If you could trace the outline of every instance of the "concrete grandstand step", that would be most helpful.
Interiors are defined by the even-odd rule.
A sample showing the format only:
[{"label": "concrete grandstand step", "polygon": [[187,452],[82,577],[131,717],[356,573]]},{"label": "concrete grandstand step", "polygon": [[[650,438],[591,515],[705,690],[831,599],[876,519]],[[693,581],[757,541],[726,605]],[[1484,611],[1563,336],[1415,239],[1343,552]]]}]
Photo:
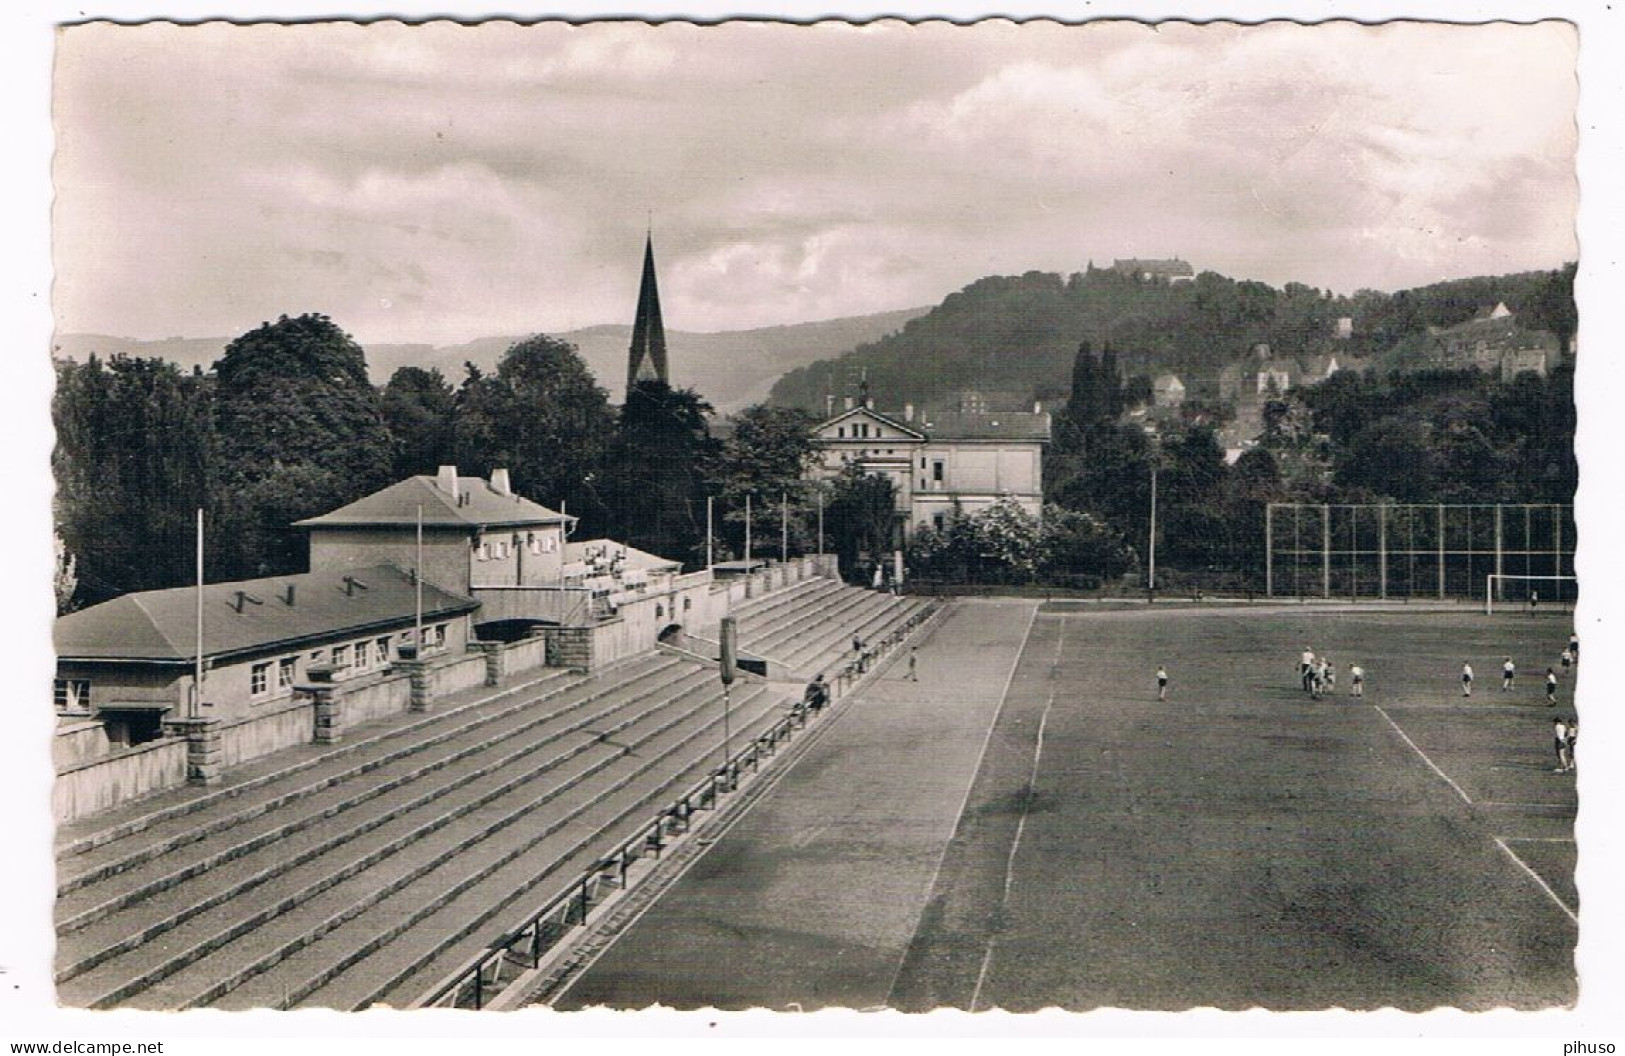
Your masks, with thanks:
[{"label": "concrete grandstand step", "polygon": [[151,820],[145,827],[99,843],[60,862],[58,892],[59,899],[81,888],[300,800],[323,793],[331,787],[478,728],[505,720],[516,714],[533,713],[540,702],[557,699],[586,683],[588,676],[563,672],[502,691],[485,690],[485,699],[398,728],[396,718],[380,719],[359,728],[357,738],[313,759],[281,760],[278,752],[250,787],[239,788],[229,797],[201,797],[191,810]]},{"label": "concrete grandstand step", "polygon": [[849,653],[849,640],[854,633],[862,638],[868,647],[877,647],[884,638],[907,621],[910,615],[922,608],[920,603],[905,599],[887,598],[879,604],[853,610],[855,620],[843,627],[838,625],[829,633],[819,636],[808,637],[786,658],[788,662],[804,667],[817,668],[836,662]]},{"label": "concrete grandstand step", "polygon": [[840,590],[841,586],[837,581],[826,579],[815,579],[791,586],[736,610],[733,614],[740,628],[759,626],[771,623],[815,598]]},{"label": "concrete grandstand step", "polygon": [[[300,1003],[308,1007],[364,1008],[376,1002],[407,1005],[446,973],[476,953],[529,908],[572,887],[580,872],[627,840],[657,807],[716,767],[721,724],[713,712],[711,719],[686,737],[681,748],[666,759],[657,773],[652,768],[610,796],[600,799],[574,821],[573,830],[556,833],[564,851],[541,846],[511,862],[430,915],[389,944],[307,995]],[[785,712],[770,694],[752,694],[740,703],[734,733],[741,744],[765,730]]]},{"label": "concrete grandstand step", "polygon": [[855,611],[865,611],[880,604],[880,596],[857,588],[841,587],[835,591],[822,594],[786,619],[778,621],[768,627],[755,630],[743,643],[767,653],[782,646],[786,643],[798,640],[810,630],[823,631],[839,624],[850,622],[850,614]]},{"label": "concrete grandstand step", "polygon": [[[324,840],[302,851],[307,857],[385,823],[399,815],[591,725],[600,724],[617,710],[682,683],[704,678],[685,664],[648,667],[629,680],[575,695],[555,707],[511,714],[502,723],[472,725],[460,738],[444,739],[390,765],[355,776],[331,795],[284,806],[281,810],[254,814],[236,826],[158,858],[140,864],[57,900],[59,940],[72,938],[72,934],[133,903],[165,899],[186,880],[250,855],[276,841],[283,868],[298,864],[291,852],[291,838],[319,824],[324,828]],[[140,928],[129,928],[129,918],[99,930],[117,937],[113,943],[99,945],[95,934],[73,942],[92,950],[59,967],[59,981],[132,947],[239,892],[216,883],[213,891]],[[255,884],[273,878],[275,872],[255,873]],[[455,773],[436,773],[458,763]],[[592,710],[589,706],[600,701],[608,706]]]},{"label": "concrete grandstand step", "polygon": [[[599,826],[593,811],[652,770],[661,782],[669,780],[668,755],[703,734],[716,723],[714,701],[704,695],[678,717],[638,741],[638,755],[620,754],[614,761],[623,765],[596,767],[585,779],[551,795],[558,809],[545,824],[532,828],[522,825],[540,803],[494,802],[468,818],[471,834],[453,852],[426,859],[414,850],[410,870],[402,862],[358,878],[357,889],[374,888],[370,894],[336,890],[315,900],[303,916],[326,918],[304,935],[292,934],[291,919],[250,937],[258,956],[223,979],[217,973],[207,987],[180,1001],[178,991],[158,1008],[205,1003],[227,1009],[297,1002],[354,966],[379,956],[379,949],[521,858],[550,853],[561,862],[556,848],[580,840]],[[375,908],[363,916],[353,910],[356,902]],[[238,950],[232,960],[240,965],[245,959]],[[444,939],[430,928],[432,942]],[[209,974],[199,974],[197,981],[210,981]],[[380,956],[385,963],[396,959],[391,955]]]},{"label": "concrete grandstand step", "polygon": [[367,751],[379,743],[410,736],[517,693],[574,677],[574,672],[550,667],[537,674],[528,673],[505,686],[471,688],[441,699],[432,710],[421,717],[381,719],[358,727],[349,739],[338,745],[303,745],[233,768],[221,786],[205,790],[179,788],[145,796],[110,810],[57,826],[55,855],[61,863],[115,841],[146,832],[155,825],[227,803],[274,782],[337,759]]},{"label": "concrete grandstand step", "polygon": [[861,632],[880,613],[889,609],[895,600],[891,596],[849,587],[846,592],[831,598],[821,607],[775,633],[762,647],[768,652],[784,647],[787,654],[779,657],[794,666],[797,662],[796,657],[804,657],[827,649],[833,644]]},{"label": "concrete grandstand step", "polygon": [[[235,935],[291,908],[287,901],[243,919],[242,894],[264,884],[273,892],[292,889],[306,894],[329,887],[439,830],[481,806],[604,744],[603,735],[630,728],[698,689],[707,680],[691,672],[669,683],[658,668],[630,684],[621,695],[594,714],[595,731],[587,732],[580,721],[571,725],[574,743],[513,773],[508,763],[523,759],[560,739],[558,731],[541,726],[503,751],[504,737],[486,742],[497,757],[469,774],[435,772],[418,787],[407,785],[365,804],[346,828],[336,832],[311,826],[281,838],[274,846],[230,860],[190,879],[153,893],[78,938],[88,949],[104,951],[83,956],[73,963],[62,992],[70,1000],[88,997],[124,975],[145,986],[231,940]],[[186,949],[156,966],[144,963],[154,959],[138,948],[139,943],[174,929],[163,944],[164,950]],[[600,721],[656,693],[660,699],[613,723]],[[105,992],[131,992],[129,979]]]}]

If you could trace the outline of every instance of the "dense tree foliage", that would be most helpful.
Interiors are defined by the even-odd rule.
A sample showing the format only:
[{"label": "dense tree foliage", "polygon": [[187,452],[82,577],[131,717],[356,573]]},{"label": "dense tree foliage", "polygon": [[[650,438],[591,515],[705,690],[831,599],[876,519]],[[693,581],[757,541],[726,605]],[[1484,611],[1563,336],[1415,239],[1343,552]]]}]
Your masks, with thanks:
[{"label": "dense tree foliage", "polygon": [[394,475],[397,479],[435,472],[440,464],[454,464],[456,392],[437,368],[425,369],[413,366],[402,366],[392,375],[381,394],[382,415],[395,443]]},{"label": "dense tree foliage", "polygon": [[588,529],[601,526],[605,513],[591,484],[603,475],[617,423],[605,390],[598,386],[574,346],[545,335],[536,335],[507,349],[494,375],[485,375],[471,365],[451,407],[452,463],[465,472],[485,476],[494,468],[508,468],[516,491],[553,508],[566,503],[573,514],[588,517]]},{"label": "dense tree foliage", "polygon": [[752,555],[779,553],[788,524],[788,552],[799,555],[816,549],[817,518],[814,487],[806,475],[816,460],[813,438],[814,416],[797,408],[778,408],[760,404],[749,407],[732,417],[732,433],[722,442],[716,462],[709,472],[709,488],[717,503],[719,540],[728,554],[743,555],[747,497],[751,498]]},{"label": "dense tree foliage", "polygon": [[719,447],[709,434],[710,405],[692,389],[673,389],[667,383],[652,379],[638,382],[628,393],[608,459],[603,496],[608,506],[608,521],[612,534],[636,547],[692,564],[703,561],[707,481],[716,463]]},{"label": "dense tree foliage", "polygon": [[86,363],[58,362],[53,415],[58,440],[52,461],[57,485],[55,508],[58,530],[66,549],[76,557],[77,596],[82,603],[93,603],[124,592],[176,585],[194,577],[195,510],[210,503],[217,446],[211,420],[212,384],[163,361],[116,356],[105,363],[93,355]]},{"label": "dense tree foliage", "polygon": [[[1484,308],[1502,301],[1529,326],[1552,330],[1566,344],[1575,329],[1572,264],[1560,270],[1458,280],[1390,294],[1367,290],[1344,296],[1293,282],[1279,288],[1204,271],[1189,282],[1146,281],[1102,267],[1067,276],[1040,272],[984,278],[947,297],[940,305],[895,333],[842,356],[790,371],[773,387],[770,403],[821,410],[826,393],[847,394],[861,373],[888,405],[946,406],[959,391],[976,390],[1007,403],[1024,404],[1065,391],[1079,341],[1110,344],[1126,378],[1175,371],[1196,399],[1216,395],[1219,371],[1261,342],[1283,357],[1333,350],[1359,356],[1387,355],[1408,340],[1420,340],[1429,328],[1457,325]],[[1350,318],[1352,334],[1334,342],[1337,319]]]},{"label": "dense tree foliage", "polygon": [[331,510],[392,481],[396,448],[382,417],[380,395],[367,381],[364,353],[357,343],[324,315],[308,314],[263,325],[231,342],[214,368],[219,507],[231,531],[222,535],[213,551],[225,579],[303,570],[306,560],[304,535],[291,522]]}]

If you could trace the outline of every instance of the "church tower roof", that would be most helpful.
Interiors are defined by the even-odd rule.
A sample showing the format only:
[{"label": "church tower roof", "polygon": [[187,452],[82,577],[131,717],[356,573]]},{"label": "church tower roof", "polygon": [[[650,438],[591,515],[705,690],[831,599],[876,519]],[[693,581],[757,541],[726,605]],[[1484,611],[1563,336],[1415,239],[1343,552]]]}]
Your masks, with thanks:
[{"label": "church tower roof", "polygon": [[639,380],[657,380],[669,383],[666,345],[659,300],[652,246],[652,233],[647,237],[640,288],[629,351],[627,382],[628,394]]}]

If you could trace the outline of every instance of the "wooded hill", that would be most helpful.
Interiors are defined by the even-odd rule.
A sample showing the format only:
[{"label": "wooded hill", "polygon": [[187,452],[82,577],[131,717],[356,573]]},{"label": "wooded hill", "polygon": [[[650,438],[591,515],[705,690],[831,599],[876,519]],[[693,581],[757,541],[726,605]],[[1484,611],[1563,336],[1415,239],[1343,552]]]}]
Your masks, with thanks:
[{"label": "wooded hill", "polygon": [[[666,332],[674,385],[699,391],[719,412],[728,413],[765,399],[772,384],[787,370],[842,353],[891,333],[928,309],[915,308],[879,314],[748,330],[707,333],[672,330]],[[455,384],[463,378],[465,362],[488,372],[495,369],[504,352],[530,335],[508,335],[479,338],[449,347],[426,344],[370,344],[365,349],[368,374],[374,385],[384,385],[403,365],[436,370]],[[195,367],[208,371],[230,343],[228,338],[172,338],[147,341],[96,334],[64,333],[55,338],[55,356],[84,363],[90,355],[169,360],[188,372]],[[577,348],[597,383],[619,399],[624,382],[631,327],[624,325],[603,325],[551,335]]]},{"label": "wooded hill", "polygon": [[[947,297],[940,305],[891,334],[841,356],[792,370],[773,387],[769,402],[822,412],[827,394],[853,394],[862,375],[882,405],[944,406],[965,390],[977,390],[996,405],[1021,406],[1037,399],[1053,402],[1065,396],[1076,350],[1082,342],[1113,347],[1126,377],[1176,372],[1194,398],[1216,398],[1218,372],[1262,341],[1279,357],[1331,352],[1371,358],[1378,371],[1405,367],[1428,327],[1451,327],[1502,301],[1527,328],[1552,330],[1565,345],[1574,332],[1573,265],[1557,271],[1462,279],[1391,294],[1366,289],[1346,297],[1292,282],[1280,289],[1205,271],[1189,282],[1150,281],[1095,266],[1067,277],[1043,272],[984,278]],[[1335,337],[1338,318],[1351,318],[1354,332],[1344,340]]]}]

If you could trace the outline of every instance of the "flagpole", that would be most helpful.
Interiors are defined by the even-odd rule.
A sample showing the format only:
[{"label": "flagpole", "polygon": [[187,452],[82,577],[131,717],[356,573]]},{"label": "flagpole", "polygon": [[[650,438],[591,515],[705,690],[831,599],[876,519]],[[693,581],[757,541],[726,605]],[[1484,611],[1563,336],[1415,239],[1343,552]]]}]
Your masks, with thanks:
[{"label": "flagpole", "polygon": [[817,520],[818,528],[817,555],[822,558],[824,551],[824,497],[821,486],[817,493]]},{"label": "flagpole", "polygon": [[204,665],[203,638],[204,586],[204,517],[203,510],[200,506],[196,511],[196,651],[194,675],[194,691],[190,718],[201,717]]},{"label": "flagpole", "polygon": [[714,496],[707,496],[706,503],[706,566],[708,570],[713,567],[713,516]]},{"label": "flagpole", "polygon": [[747,564],[747,570],[752,557],[752,539],[751,526],[752,511],[751,496],[747,493],[746,498],[745,514],[744,558]]},{"label": "flagpole", "polygon": [[788,517],[787,492],[781,492],[781,562],[788,562]]},{"label": "flagpole", "polygon": [[416,512],[415,566],[414,570],[415,598],[414,659],[421,659],[423,648],[423,507],[418,503]]}]

